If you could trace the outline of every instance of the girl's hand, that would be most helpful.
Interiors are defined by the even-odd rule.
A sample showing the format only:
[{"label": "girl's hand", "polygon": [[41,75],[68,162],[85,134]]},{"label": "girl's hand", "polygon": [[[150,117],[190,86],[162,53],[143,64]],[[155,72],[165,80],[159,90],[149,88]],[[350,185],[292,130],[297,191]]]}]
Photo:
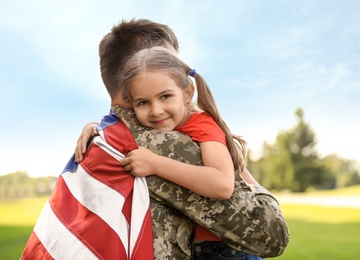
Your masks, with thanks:
[{"label": "girl's hand", "polygon": [[75,157],[74,161],[77,163],[80,163],[83,159],[83,155],[86,151],[88,141],[94,136],[98,135],[96,128],[98,124],[99,123],[93,122],[86,124],[82,131],[77,143],[75,150]]},{"label": "girl's hand", "polygon": [[125,170],[130,172],[133,175],[139,177],[144,177],[150,175],[155,174],[155,169],[156,161],[159,156],[146,148],[141,147],[138,149],[136,149],[128,153],[126,157],[122,160],[120,162],[124,167]]}]

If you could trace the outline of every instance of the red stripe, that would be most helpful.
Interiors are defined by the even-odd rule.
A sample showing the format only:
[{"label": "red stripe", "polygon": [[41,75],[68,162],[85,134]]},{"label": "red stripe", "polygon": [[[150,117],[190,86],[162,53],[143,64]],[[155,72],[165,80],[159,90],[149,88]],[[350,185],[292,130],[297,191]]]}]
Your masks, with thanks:
[{"label": "red stripe", "polygon": [[117,150],[126,155],[129,151],[133,150],[138,148],[138,147],[130,131],[126,125],[121,121],[120,121],[110,127],[108,127],[103,129],[104,135],[106,142],[116,149]]},{"label": "red stripe", "polygon": [[62,223],[81,241],[98,257],[104,259],[126,259],[126,252],[122,243],[118,235],[105,221],[79,203],[71,193],[62,177],[60,176],[50,200],[50,204],[55,214]]},{"label": "red stripe", "polygon": [[133,187],[134,177],[129,172],[125,171],[122,165],[117,160],[102,149],[96,145],[92,145],[88,151],[86,157],[81,164],[88,174],[89,174],[94,178],[112,188],[127,198],[132,191]]},{"label": "red stripe", "polygon": [[24,251],[20,259],[25,260],[53,260],[52,256],[50,255],[41,242],[38,238],[34,231],[31,234],[27,243]]},{"label": "red stripe", "polygon": [[[152,236],[152,221],[151,217],[150,208],[149,208],[144,218],[141,230],[137,239],[136,244],[134,248],[133,253],[131,257],[132,260],[137,260],[154,259],[153,252],[154,252],[154,248]],[[150,252],[147,255],[146,252]]]}]

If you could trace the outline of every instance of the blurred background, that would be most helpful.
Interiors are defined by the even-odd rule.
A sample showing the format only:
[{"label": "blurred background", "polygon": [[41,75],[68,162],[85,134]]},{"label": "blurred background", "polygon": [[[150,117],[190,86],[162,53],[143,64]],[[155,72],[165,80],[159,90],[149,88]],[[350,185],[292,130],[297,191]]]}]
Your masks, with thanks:
[{"label": "blurred background", "polygon": [[30,2],[0,0],[0,118],[2,122],[0,148],[0,259],[18,259],[36,220],[59,174],[73,153],[77,139],[86,123],[99,120],[109,111],[110,101],[99,72],[98,45],[103,36],[122,19],[144,18],[169,25],[175,31],[180,43],[180,56],[192,67],[205,78],[212,90],[223,117],[234,133],[242,135],[248,143],[249,154],[248,167],[259,182],[274,193],[280,202],[290,227],[291,239],[288,249],[280,259],[350,259],[359,254],[360,210],[359,138],[360,88],[360,2],[356,0],[330,1],[323,0],[307,1],[193,1],[158,1],[154,3],[140,0],[128,1],[55,1],[35,0]]}]

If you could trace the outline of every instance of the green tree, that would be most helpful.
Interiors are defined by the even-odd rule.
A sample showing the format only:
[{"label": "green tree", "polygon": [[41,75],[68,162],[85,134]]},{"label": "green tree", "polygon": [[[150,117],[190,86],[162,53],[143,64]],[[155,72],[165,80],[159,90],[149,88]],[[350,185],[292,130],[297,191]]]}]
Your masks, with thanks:
[{"label": "green tree", "polygon": [[273,189],[277,190],[288,189],[293,181],[294,171],[290,155],[287,151],[287,149],[282,146],[288,142],[284,140],[288,138],[288,135],[285,131],[277,136],[275,144],[274,145],[264,142],[262,150],[262,157],[256,162],[251,164],[250,168],[251,172],[257,172],[258,174],[257,180],[263,185],[269,189]]},{"label": "green tree", "polygon": [[311,128],[309,124],[304,119],[304,112],[301,108],[297,108],[295,112],[295,116],[297,120],[297,124],[287,132],[289,137],[286,144],[282,146],[290,153],[290,157],[294,168],[294,177],[291,189],[295,191],[305,191],[308,187],[317,185],[322,182],[322,177],[324,174],[324,169],[317,162],[319,158],[318,157],[315,147],[317,143],[315,137],[316,137],[315,133]]},{"label": "green tree", "polygon": [[296,108],[295,115],[297,122],[294,127],[288,130],[279,132],[277,136],[274,144],[264,143],[263,148],[263,156],[257,161],[252,163],[250,170],[259,172],[259,182],[270,189],[274,189],[278,190],[285,189],[290,189],[294,191],[304,191],[310,187],[319,187],[331,177],[331,175],[326,167],[320,162],[316,149],[316,137],[315,132],[311,129],[310,124],[304,120],[304,111],[300,108]]}]

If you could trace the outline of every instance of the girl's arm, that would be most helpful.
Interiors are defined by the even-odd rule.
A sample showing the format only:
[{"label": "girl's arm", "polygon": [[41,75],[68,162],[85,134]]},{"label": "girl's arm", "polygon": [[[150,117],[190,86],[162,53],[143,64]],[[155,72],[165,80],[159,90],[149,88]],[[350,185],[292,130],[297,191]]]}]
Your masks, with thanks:
[{"label": "girl's arm", "polygon": [[96,128],[99,123],[95,122],[91,122],[87,124],[86,124],[82,131],[80,136],[78,139],[77,144],[75,150],[75,162],[80,163],[83,159],[83,154],[86,152],[87,144],[91,137],[98,135]]},{"label": "girl's arm", "polygon": [[219,199],[227,199],[232,195],[234,188],[234,170],[232,160],[226,146],[218,142],[212,141],[200,142],[200,147],[204,166],[197,166],[180,162],[169,158],[157,155],[145,148],[139,148],[128,153],[126,158],[121,161],[122,165],[135,176],[146,176],[154,174],[160,177],[164,178],[199,194],[210,198]]}]

